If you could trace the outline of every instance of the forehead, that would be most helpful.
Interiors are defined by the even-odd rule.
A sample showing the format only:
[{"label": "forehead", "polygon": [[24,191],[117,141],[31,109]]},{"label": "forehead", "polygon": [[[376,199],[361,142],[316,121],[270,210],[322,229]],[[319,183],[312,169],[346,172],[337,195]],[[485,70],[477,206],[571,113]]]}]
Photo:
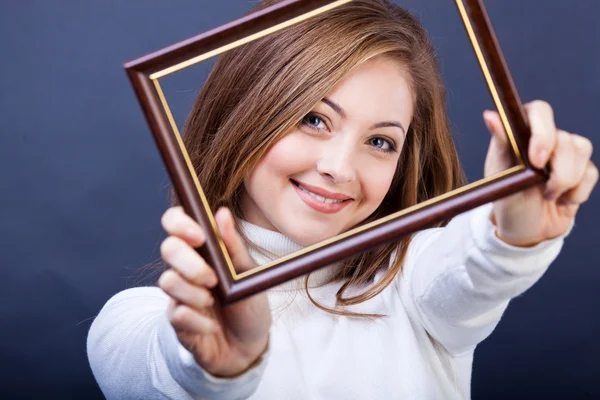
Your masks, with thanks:
[{"label": "forehead", "polygon": [[327,95],[327,97],[342,107],[348,113],[355,117],[378,118],[404,117],[410,119],[413,111],[413,95],[408,74],[405,68],[398,61],[384,57],[375,57],[357,66],[341,79]]}]

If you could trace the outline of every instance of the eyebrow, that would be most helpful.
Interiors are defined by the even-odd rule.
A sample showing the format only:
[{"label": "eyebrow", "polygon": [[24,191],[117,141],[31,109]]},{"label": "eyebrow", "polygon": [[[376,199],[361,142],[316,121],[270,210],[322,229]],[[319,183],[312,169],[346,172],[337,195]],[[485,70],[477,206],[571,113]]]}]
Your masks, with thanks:
[{"label": "eyebrow", "polygon": [[[379,122],[373,125],[371,129],[386,127],[397,127],[401,129],[404,135],[406,135],[406,131],[400,122],[396,121],[386,121],[382,122]],[[329,106],[337,113],[343,118],[346,118],[346,114],[342,107],[339,106],[339,105],[327,98],[323,98],[321,101]]]}]

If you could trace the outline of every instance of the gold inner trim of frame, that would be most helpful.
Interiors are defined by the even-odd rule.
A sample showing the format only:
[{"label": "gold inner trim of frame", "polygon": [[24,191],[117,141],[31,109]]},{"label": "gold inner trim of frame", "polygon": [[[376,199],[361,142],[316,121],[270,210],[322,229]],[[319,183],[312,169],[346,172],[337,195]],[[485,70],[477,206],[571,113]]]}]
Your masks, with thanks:
[{"label": "gold inner trim of frame", "polygon": [[178,144],[185,160],[189,172],[193,179],[193,181],[200,196],[202,204],[209,218],[210,223],[215,234],[220,247],[223,253],[228,266],[231,273],[234,278],[237,276],[236,272],[225,245],[220,235],[216,222],[208,204],[208,202],[202,189],[186,148],[185,147],[178,128],[171,111],[167,103],[161,87],[157,79],[152,80],[154,85],[167,116],[170,125],[175,135]]},{"label": "gold inner trim of frame", "polygon": [[482,179],[426,201],[415,205],[372,222],[343,233],[293,253],[280,258],[270,263],[262,265],[251,270],[238,274],[236,279],[240,279],[269,268],[319,248],[349,237],[366,230],[372,228],[403,216],[430,205],[468,191],[483,184],[488,183],[513,174],[520,172],[525,169],[525,166],[518,165],[487,178]]},{"label": "gold inner trim of frame", "polygon": [[524,166],[524,164],[511,127],[502,104],[500,100],[494,83],[476,37],[462,0],[455,0],[457,6],[472,45],[475,52],[489,89],[500,115],[510,142],[517,159],[518,164]]},{"label": "gold inner trim of frame", "polygon": [[220,54],[227,51],[265,36],[272,33],[290,26],[314,16],[330,10],[353,0],[339,0],[302,15],[276,25],[270,28],[264,30],[211,51],[197,56],[162,70],[150,75],[150,79],[158,79],[165,76]]},{"label": "gold inner trim of frame", "polygon": [[507,135],[519,164],[492,176],[477,181],[385,217],[305,248],[299,251],[280,258],[272,262],[238,274],[235,270],[225,245],[220,236],[214,218],[190,160],[177,126],[161,88],[158,79],[190,66],[294,24],[353,0],[341,0],[285,22],[188,60],[152,74],[150,78],[153,82],[184,157],[212,226],[232,276],[233,280],[239,280],[273,267],[284,262],[335,242],[349,237],[436,203],[466,192],[478,187],[522,171],[526,168],[523,161],[505,111],[479,45],[462,0],[455,0],[457,6],[486,82],[499,113]]}]

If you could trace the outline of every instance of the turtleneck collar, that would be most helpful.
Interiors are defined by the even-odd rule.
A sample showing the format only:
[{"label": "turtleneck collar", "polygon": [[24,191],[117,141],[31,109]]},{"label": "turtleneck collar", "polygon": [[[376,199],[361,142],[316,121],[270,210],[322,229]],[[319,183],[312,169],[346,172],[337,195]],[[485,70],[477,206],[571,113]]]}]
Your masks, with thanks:
[{"label": "turtleneck collar", "polygon": [[[249,250],[250,255],[258,265],[262,265],[297,251],[301,250],[305,246],[300,245],[281,233],[263,228],[244,220],[240,220],[241,229],[247,238],[253,243],[269,254],[263,254],[250,247]],[[336,269],[337,263],[319,269],[310,273],[309,286],[310,288],[321,286],[331,278]],[[281,291],[298,290],[304,288],[304,276],[303,276],[273,287],[270,291]]]}]

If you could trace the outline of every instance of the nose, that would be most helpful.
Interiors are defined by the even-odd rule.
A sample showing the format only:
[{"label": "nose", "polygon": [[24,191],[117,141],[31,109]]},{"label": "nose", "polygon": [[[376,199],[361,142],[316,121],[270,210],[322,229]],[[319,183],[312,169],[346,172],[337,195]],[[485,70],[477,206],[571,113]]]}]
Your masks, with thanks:
[{"label": "nose", "polygon": [[332,181],[333,183],[340,184],[349,183],[356,179],[356,172],[352,160],[352,147],[350,143],[336,143],[338,144],[329,143],[326,149],[323,150],[317,164],[317,171],[328,180]]}]

